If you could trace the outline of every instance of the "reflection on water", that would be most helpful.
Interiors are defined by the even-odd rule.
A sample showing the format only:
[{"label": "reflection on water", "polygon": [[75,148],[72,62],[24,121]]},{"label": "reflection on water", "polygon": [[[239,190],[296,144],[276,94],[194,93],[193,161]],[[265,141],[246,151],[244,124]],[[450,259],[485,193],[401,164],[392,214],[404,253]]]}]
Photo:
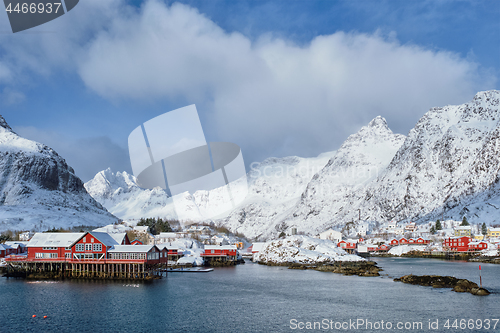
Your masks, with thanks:
[{"label": "reflection on water", "polygon": [[361,319],[374,322],[382,320],[392,322],[423,322],[425,332],[430,320],[438,320],[442,324],[448,319],[456,318],[475,319],[498,318],[500,311],[500,265],[482,264],[483,285],[495,294],[485,297],[452,292],[448,289],[436,289],[393,282],[392,278],[407,274],[426,275],[450,275],[471,280],[479,284],[478,263],[442,261],[433,259],[377,258],[376,260],[384,270],[381,277],[358,277],[306,270],[289,270],[283,267],[270,267],[249,263],[235,267],[216,269],[212,272],[196,274],[170,273],[167,278],[151,283],[96,281],[28,281],[0,278],[0,309],[2,316],[0,332],[71,332],[178,332],[284,332],[293,331],[289,323],[293,319],[304,322],[339,322]]}]

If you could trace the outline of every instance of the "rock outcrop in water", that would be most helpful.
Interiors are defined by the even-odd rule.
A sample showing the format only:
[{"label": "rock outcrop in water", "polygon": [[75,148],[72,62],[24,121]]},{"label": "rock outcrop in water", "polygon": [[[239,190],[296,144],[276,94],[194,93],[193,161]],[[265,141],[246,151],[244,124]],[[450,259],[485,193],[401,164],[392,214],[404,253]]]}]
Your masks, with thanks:
[{"label": "rock outcrop in water", "polygon": [[453,288],[453,291],[458,292],[468,292],[474,295],[481,296],[485,296],[490,294],[488,290],[481,288],[475,283],[465,279],[459,279],[454,277],[448,276],[426,275],[422,276],[418,276],[410,274],[394,279],[394,281],[406,283],[416,285],[427,286],[431,286],[434,288]]}]

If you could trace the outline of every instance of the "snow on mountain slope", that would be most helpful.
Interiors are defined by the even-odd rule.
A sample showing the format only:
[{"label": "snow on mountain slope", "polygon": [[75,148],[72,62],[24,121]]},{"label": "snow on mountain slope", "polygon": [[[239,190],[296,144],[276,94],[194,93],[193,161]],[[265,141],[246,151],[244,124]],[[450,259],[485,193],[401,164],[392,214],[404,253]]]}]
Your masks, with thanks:
[{"label": "snow on mountain slope", "polygon": [[121,172],[113,173],[109,168],[100,172],[92,179],[86,183],[84,185],[90,195],[103,205],[109,211],[115,215],[123,219],[138,219],[142,217],[159,217],[176,218],[175,210],[173,206],[172,199],[168,197],[165,191],[160,188],[150,189],[142,189],[137,186],[135,177],[125,172]]},{"label": "snow on mountain slope", "polygon": [[352,210],[351,206],[356,204],[350,200],[352,193],[363,192],[366,184],[373,180],[388,164],[405,139],[403,135],[393,133],[388,127],[384,118],[376,117],[368,125],[363,127],[345,141],[336,153],[328,162],[325,167],[318,171],[303,190],[299,198],[277,206],[270,202],[266,202],[267,206],[263,205],[248,205],[239,211],[235,211],[227,218],[218,222],[233,230],[244,234],[252,238],[266,239],[274,236],[293,227],[308,234],[316,234],[335,224],[337,215]]},{"label": "snow on mountain slope", "polygon": [[500,166],[499,91],[479,92],[471,102],[461,105],[430,109],[419,121],[406,137],[391,132],[383,118],[377,117],[367,126],[348,138],[329,162],[308,184],[298,203],[281,210],[281,214],[265,214],[273,210],[267,208],[250,206],[240,211],[234,211],[228,218],[217,221],[234,231],[238,231],[250,236],[264,239],[277,236],[281,231],[288,232],[294,227],[307,234],[315,234],[331,227],[339,230],[349,222],[374,224],[391,220],[425,222],[443,217],[461,220],[464,215],[472,222],[500,223],[500,195],[499,170]]},{"label": "snow on mountain slope", "polygon": [[[248,176],[249,193],[244,202],[226,214],[218,217],[215,222],[250,238],[264,240],[275,237],[282,231],[290,232],[293,227],[307,234],[316,234],[329,228],[341,229],[348,222],[358,223],[359,216],[364,227],[369,228],[377,223],[391,220],[425,222],[442,217],[459,220],[465,215],[472,222],[500,223],[500,217],[500,113],[499,106],[500,92],[494,90],[478,93],[471,102],[461,105],[433,108],[424,115],[406,137],[392,132],[383,117],[377,117],[346,140],[338,151],[313,158],[270,158],[261,163],[253,164]],[[137,189],[125,181],[121,186],[111,181],[106,195],[94,189],[98,184],[86,184],[87,189],[100,202],[120,217],[167,216],[171,207],[163,191]],[[191,214],[193,222],[204,220],[206,211],[217,205],[217,190],[208,192],[200,190],[193,195],[184,193],[184,209]],[[134,180],[130,175],[119,176]]]},{"label": "snow on mountain slope", "polygon": [[[314,174],[325,165],[334,152],[329,152],[314,158],[287,157],[283,158],[270,158],[261,163],[253,163],[252,168],[248,175],[248,196],[238,207],[250,205],[275,207],[273,213],[290,207],[297,201],[305,187]],[[109,169],[98,173],[94,178],[85,184],[87,191],[106,208],[115,215],[123,219],[137,219],[143,217],[153,217],[158,216],[170,218],[177,218],[172,199],[168,197],[164,190],[157,188],[151,190],[139,188],[135,181],[135,177],[125,172],[114,173]],[[218,206],[224,204],[220,199],[219,193],[222,189],[215,189],[211,191],[198,191],[193,194],[187,193],[181,194],[176,197],[176,210],[182,210],[184,216],[188,216],[188,219],[181,222],[187,223],[205,221],[211,209],[216,210]]]},{"label": "snow on mountain slope", "polygon": [[10,127],[2,116],[0,116],[0,230],[31,230],[35,228],[42,231],[53,227],[68,227],[80,225],[98,226],[112,223],[119,220],[108,212],[85,191],[82,181],[75,175],[73,169],[66,164],[65,160],[53,150],[42,144],[19,137]]},{"label": "snow on mountain slope", "polygon": [[[436,218],[442,214],[449,218],[461,219],[463,215],[467,215],[467,205],[483,200],[488,197],[492,199],[498,196],[499,148],[500,92],[496,91],[479,92],[471,102],[462,105],[431,109],[424,115],[410,132],[406,141],[385,171],[367,192],[368,199],[365,206],[369,215],[378,220],[423,220]],[[493,220],[499,220],[497,215]]]}]

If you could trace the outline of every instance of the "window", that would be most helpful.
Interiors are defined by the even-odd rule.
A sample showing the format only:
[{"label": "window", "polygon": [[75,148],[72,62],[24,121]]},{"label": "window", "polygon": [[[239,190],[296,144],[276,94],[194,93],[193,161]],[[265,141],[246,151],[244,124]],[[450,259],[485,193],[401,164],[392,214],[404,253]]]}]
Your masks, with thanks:
[{"label": "window", "polygon": [[91,238],[91,243],[94,243],[94,238]]},{"label": "window", "polygon": [[92,244],[88,243],[90,244],[85,244],[85,251],[92,251]]},{"label": "window", "polygon": [[57,250],[57,248],[55,247],[43,247],[43,250]]},{"label": "window", "polygon": [[102,244],[98,243],[94,244],[93,245],[93,251],[96,252],[102,252]]},{"label": "window", "polygon": [[85,244],[83,244],[79,243],[81,244],[76,244],[75,249],[76,252],[83,252],[85,249]]},{"label": "window", "polygon": [[43,258],[43,253],[35,253],[35,258]]},{"label": "window", "polygon": [[58,254],[56,253],[50,253],[50,258],[57,258],[58,256]]},{"label": "window", "polygon": [[71,253],[65,253],[65,258],[67,259],[71,259]]}]

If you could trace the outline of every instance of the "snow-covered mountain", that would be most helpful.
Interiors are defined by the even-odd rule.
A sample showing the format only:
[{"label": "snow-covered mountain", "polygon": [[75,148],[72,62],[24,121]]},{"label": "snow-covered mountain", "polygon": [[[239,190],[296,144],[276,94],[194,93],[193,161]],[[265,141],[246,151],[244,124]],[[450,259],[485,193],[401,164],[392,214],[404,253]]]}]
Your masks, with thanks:
[{"label": "snow-covered mountain", "polygon": [[136,178],[126,172],[121,172],[113,173],[109,168],[100,172],[92,179],[84,184],[89,194],[99,202],[114,215],[126,220],[134,219],[138,219],[142,217],[159,217],[175,218],[176,216],[172,201],[168,196],[164,190],[158,187],[151,190],[147,189],[141,189],[136,183]]},{"label": "snow-covered mountain", "polygon": [[[295,226],[300,230],[325,229],[329,227],[339,227],[350,221],[358,222],[360,213],[362,221],[409,221],[424,222],[442,217],[460,220],[464,215],[472,222],[498,223],[500,219],[499,165],[499,127],[500,113],[499,106],[500,92],[496,91],[479,92],[471,102],[462,105],[433,108],[424,115],[410,132],[386,168],[379,162],[378,175],[369,179],[364,176],[358,179],[358,185],[347,188],[341,188],[342,181],[329,182],[327,176],[335,174],[346,165],[359,171],[360,165],[366,165],[356,147],[348,155],[352,163],[342,161],[338,154],[334,160],[341,160],[340,164],[332,161],[312,180],[295,210],[283,219],[281,228],[285,229]],[[327,185],[334,186],[331,195],[318,193],[317,188]],[[401,142],[400,138],[393,142]]]},{"label": "snow-covered mountain", "polygon": [[[261,163],[254,163],[248,175],[249,192],[244,202],[224,215],[215,219],[215,223],[252,238],[264,240],[274,237],[283,231],[288,232],[294,227],[307,234],[316,234],[329,228],[341,229],[347,222],[363,223],[365,228],[370,228],[378,222],[386,222],[391,220],[425,222],[441,217],[459,220],[465,215],[472,222],[500,223],[500,125],[500,91],[479,92],[471,102],[462,105],[433,108],[424,115],[406,137],[391,131],[384,118],[378,117],[349,137],[336,152],[324,154],[316,158],[270,158]],[[173,209],[163,190],[142,190],[135,185],[133,177],[124,173],[113,174],[108,170],[99,174],[85,186],[94,197],[112,212],[122,218],[150,216],[168,216]],[[204,220],[204,211],[217,204],[216,190],[184,194],[185,209],[190,212],[193,221]]]},{"label": "snow-covered mountain", "polygon": [[0,231],[7,230],[44,230],[55,227],[67,227],[83,225],[92,226],[105,225],[119,220],[107,211],[86,192],[82,182],[74,173],[73,169],[52,149],[42,144],[21,137],[14,133],[3,117],[0,115]]},{"label": "snow-covered mountain", "polygon": [[323,231],[328,227],[339,224],[345,224],[348,220],[338,219],[339,215],[345,217],[347,213],[356,212],[353,208],[357,202],[352,202],[353,194],[364,192],[366,185],[376,179],[378,174],[387,167],[406,138],[402,135],[393,133],[388,127],[385,119],[381,117],[375,117],[368,125],[363,127],[356,133],[350,136],[322,169],[318,169],[296,200],[290,201],[287,207],[269,204],[265,206],[248,205],[233,213],[220,222],[230,229],[240,232],[250,237],[264,239],[275,236],[281,232],[287,232],[292,227],[296,227],[298,231],[313,235]]},{"label": "snow-covered mountain", "polygon": [[[248,194],[242,205],[277,207],[279,211],[293,206],[315,173],[322,169],[334,152],[329,152],[314,158],[287,157],[283,158],[270,158],[261,163],[253,163],[251,170],[248,175]],[[110,168],[100,172],[91,180],[84,184],[90,194],[113,214],[123,219],[138,219],[142,217],[157,217],[176,218],[178,217],[171,198],[161,188],[143,189],[138,187],[134,176],[124,172],[113,173]],[[176,196],[176,207],[183,210],[184,216],[188,216],[184,223],[206,221],[206,212],[222,203],[219,196],[220,188],[210,191],[198,191],[194,194],[184,193]]]}]

